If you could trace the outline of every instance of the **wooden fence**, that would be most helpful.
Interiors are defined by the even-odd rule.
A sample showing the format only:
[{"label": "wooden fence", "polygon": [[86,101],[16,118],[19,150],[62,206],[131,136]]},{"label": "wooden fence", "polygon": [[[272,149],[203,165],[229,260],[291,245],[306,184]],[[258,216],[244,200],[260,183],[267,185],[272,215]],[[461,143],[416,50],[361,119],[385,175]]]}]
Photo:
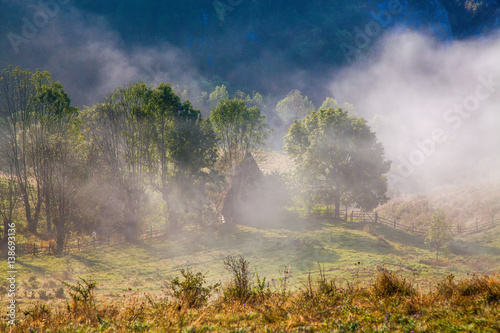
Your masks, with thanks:
[{"label": "wooden fence", "polygon": [[[124,238],[123,236],[115,234],[107,237],[94,235],[88,236],[82,236],[70,240],[66,240],[63,253],[72,253],[92,249],[107,247],[122,243]],[[16,255],[19,256],[26,255],[49,254],[57,254],[57,246],[54,240],[48,241],[39,241],[35,242],[29,241],[26,243],[16,244]],[[157,228],[149,227],[134,239],[147,239],[162,236],[167,234],[167,230],[165,227],[161,228]]]},{"label": "wooden fence", "polygon": [[[341,212],[341,220],[354,223],[378,223],[394,229],[420,236],[426,235],[427,229],[413,225],[409,225],[400,223],[396,220],[391,220],[381,217],[376,213],[369,213],[359,210],[346,210]],[[107,247],[118,244],[123,243],[123,236],[115,235],[104,237],[95,235],[78,237],[74,239],[66,241],[63,253],[73,253],[85,250]],[[56,243],[53,241],[45,241],[29,242],[22,244],[16,244],[16,252],[17,256],[27,255],[52,254],[56,254]],[[451,226],[449,230],[452,235],[469,234],[488,230],[500,224],[500,219],[495,220],[492,216],[492,221],[478,222],[474,225],[465,227],[459,226]],[[162,236],[168,233],[167,228],[154,228],[150,226],[135,239],[147,239]],[[327,208],[315,208],[310,213],[311,217],[323,217],[334,218],[334,210]]]},{"label": "wooden fence", "polygon": [[[341,220],[350,222],[377,223],[391,227],[394,229],[421,236],[425,235],[429,229],[420,226],[404,224],[397,221],[397,219],[391,220],[380,216],[376,213],[369,213],[359,210],[352,210],[350,211],[346,210],[341,212]],[[500,219],[496,219],[492,217],[491,221],[476,221],[476,225],[470,225],[465,227],[458,225],[450,226],[449,231],[454,236],[462,234],[467,234],[489,230],[500,224]],[[312,215],[318,217],[334,217],[334,211],[328,208],[324,209],[313,209],[311,212]]]}]

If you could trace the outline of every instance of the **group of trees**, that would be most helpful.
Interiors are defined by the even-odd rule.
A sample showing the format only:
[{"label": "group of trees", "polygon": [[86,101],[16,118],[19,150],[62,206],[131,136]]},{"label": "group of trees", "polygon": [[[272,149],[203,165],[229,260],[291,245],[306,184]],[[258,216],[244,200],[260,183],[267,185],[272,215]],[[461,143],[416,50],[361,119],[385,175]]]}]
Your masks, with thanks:
[{"label": "group of trees", "polygon": [[67,226],[66,222],[73,213],[74,203],[70,197],[74,189],[73,175],[77,173],[80,166],[74,161],[78,154],[77,109],[70,106],[70,101],[60,83],[52,81],[49,74],[45,72],[32,73],[16,69],[3,71],[0,77],[0,163],[2,174],[2,216],[4,220],[4,227],[13,221],[18,204],[22,204],[28,229],[32,234],[37,232],[43,209],[47,230],[55,229],[57,240],[62,243]]},{"label": "group of trees", "polygon": [[[238,91],[232,100],[225,86],[219,86],[211,94],[203,93],[199,100],[209,105],[210,110],[205,117],[187,101],[178,96],[171,85],[162,83],[155,87],[139,82],[117,89],[108,95],[103,102],[80,110],[72,106],[60,83],[53,81],[49,73],[38,71],[34,73],[16,68],[9,68],[0,73],[0,202],[5,240],[9,223],[22,221],[31,234],[43,234],[56,240],[58,250],[62,251],[68,234],[97,232],[106,236],[116,232],[131,240],[138,234],[153,209],[163,224],[174,232],[185,223],[217,221],[213,199],[224,190],[239,164],[247,154],[264,146],[271,131],[261,110],[264,106],[264,99],[258,92],[251,95]],[[383,148],[363,119],[356,117],[341,109],[333,99],[327,99],[318,112],[307,98],[295,90],[277,104],[277,110],[284,120],[293,121],[286,139],[285,151],[294,159],[296,169],[289,186],[298,189],[297,194],[315,204],[334,205],[337,217],[341,203],[371,209],[385,200],[386,180],[384,174],[389,170],[389,163],[384,160]]]}]

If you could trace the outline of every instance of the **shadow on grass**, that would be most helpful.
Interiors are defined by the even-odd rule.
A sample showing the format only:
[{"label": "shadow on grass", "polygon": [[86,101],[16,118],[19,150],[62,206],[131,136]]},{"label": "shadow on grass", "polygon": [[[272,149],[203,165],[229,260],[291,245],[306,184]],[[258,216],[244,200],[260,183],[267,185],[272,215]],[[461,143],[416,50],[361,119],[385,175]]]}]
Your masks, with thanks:
[{"label": "shadow on grass", "polygon": [[283,229],[291,231],[314,231],[322,229],[326,225],[330,222],[327,218],[301,217],[295,212],[284,211],[280,216],[272,219],[254,220],[247,219],[242,225],[264,230]]},{"label": "shadow on grass", "polygon": [[111,267],[100,260],[81,256],[82,255],[71,254],[70,257],[86,266],[86,267],[99,270],[107,270],[111,268]]},{"label": "shadow on grass", "polygon": [[386,240],[391,242],[422,249],[428,249],[424,242],[424,240],[422,237],[394,229],[388,226],[380,224],[361,222],[343,222],[343,227],[350,230],[355,230],[366,231],[375,236],[383,236]]},{"label": "shadow on grass", "polygon": [[29,264],[25,262],[21,259],[17,259],[15,264],[19,264],[24,267],[35,273],[42,275],[46,273],[46,269],[45,269],[41,267]]},{"label": "shadow on grass", "polygon": [[487,255],[500,256],[500,248],[486,245],[482,244],[478,242],[474,242],[461,240],[457,240],[452,242],[451,241],[449,248],[452,253],[458,255]]},{"label": "shadow on grass", "polygon": [[374,239],[370,237],[355,234],[347,232],[341,232],[332,234],[330,241],[332,244],[336,244],[340,249],[350,250],[358,252],[363,252],[373,254],[382,255],[393,254],[397,254],[398,252],[392,245],[385,240],[385,238]]}]

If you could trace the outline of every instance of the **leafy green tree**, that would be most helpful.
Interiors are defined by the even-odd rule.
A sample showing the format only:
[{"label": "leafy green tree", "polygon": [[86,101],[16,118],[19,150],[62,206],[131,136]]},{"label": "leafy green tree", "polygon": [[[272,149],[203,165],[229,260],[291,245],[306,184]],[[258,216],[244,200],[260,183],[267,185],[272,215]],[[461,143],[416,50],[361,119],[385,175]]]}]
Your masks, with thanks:
[{"label": "leafy green tree", "polygon": [[349,103],[346,102],[339,106],[337,100],[334,99],[330,97],[327,97],[319,109],[326,109],[331,108],[335,109],[340,107],[341,108],[345,111],[347,111],[352,114],[353,114],[355,109],[353,105]]},{"label": "leafy green tree", "polygon": [[299,90],[294,90],[288,94],[285,98],[277,103],[276,109],[282,120],[287,123],[291,123],[295,119],[302,118],[315,110],[315,106],[307,97],[303,97]]},{"label": "leafy green tree", "polygon": [[32,162],[37,159],[33,155],[34,149],[30,149],[29,141],[29,133],[34,121],[34,112],[36,108],[36,102],[34,98],[38,85],[48,80],[48,73],[38,72],[34,74],[29,71],[18,68],[3,69],[0,78],[0,110],[2,130],[0,132],[1,138],[2,158],[6,165],[12,166],[19,189],[24,209],[29,231],[33,233],[37,233],[38,223],[42,207],[42,184],[36,174],[36,169],[32,168]]},{"label": "leafy green tree", "polygon": [[207,120],[202,119],[199,110],[194,110],[188,101],[182,103],[169,84],[161,84],[152,91],[152,102],[150,106],[150,111],[154,118],[156,137],[154,144],[156,148],[160,183],[159,188],[163,198],[169,205],[169,215],[171,227],[177,229],[180,211],[190,208],[202,207],[208,204],[206,194],[206,190],[211,177],[205,170],[214,164],[217,156],[216,136]]},{"label": "leafy green tree", "polygon": [[47,223],[47,231],[51,232],[51,223],[55,228],[57,249],[60,254],[63,250],[65,242],[70,226],[78,214],[78,208],[76,194],[80,185],[81,173],[81,156],[80,152],[81,148],[78,144],[79,128],[77,121],[78,109],[71,106],[71,101],[59,82],[50,82],[39,87],[35,99],[40,103],[35,115],[37,123],[30,132],[38,162],[35,166],[38,170],[37,174],[42,184],[42,191],[44,199],[45,216]]},{"label": "leafy green tree", "polygon": [[[147,179],[153,175],[156,169],[155,160],[155,148],[153,144],[155,132],[155,125],[147,108],[152,98],[150,88],[140,81],[126,87],[120,87],[106,97],[104,103],[98,104],[86,111],[84,116],[85,132],[87,136],[92,154],[90,158],[97,164],[93,166],[94,170],[91,176],[106,187],[100,191],[106,198],[98,198],[103,200],[95,205],[102,207],[105,202],[114,201],[114,206],[122,208],[111,209],[106,218],[112,226],[102,226],[106,228],[114,228],[120,231],[128,238],[134,238],[142,222],[140,210],[145,199]],[[114,216],[108,216],[112,210]]]},{"label": "leafy green tree", "polygon": [[445,214],[442,210],[437,210],[439,211],[434,212],[431,219],[428,224],[428,228],[427,233],[425,239],[425,243],[430,247],[436,251],[436,261],[438,260],[440,249],[448,245],[451,239],[450,228],[450,223]]},{"label": "leafy green tree", "polygon": [[329,203],[335,205],[335,217],[340,218],[340,206],[342,202],[354,204],[366,210],[374,209],[379,203],[386,201],[387,180],[384,174],[389,171],[390,163],[385,160],[383,147],[369,127],[364,119],[351,116],[340,108],[336,109],[330,109],[316,111],[301,120],[295,120],[285,138],[285,150],[293,159],[296,165],[296,175],[305,195],[315,198],[321,197],[324,204]]},{"label": "leafy green tree", "polygon": [[210,121],[216,134],[217,134],[219,147],[222,153],[223,163],[223,168],[231,174],[238,163],[242,161],[248,151],[263,147],[270,132],[265,121],[265,117],[261,113],[259,108],[255,107],[247,107],[244,100],[238,99],[233,99],[231,100],[223,100],[214,108],[210,116]]},{"label": "leafy green tree", "polygon": [[217,155],[216,137],[208,121],[201,118],[200,112],[193,109],[189,101],[182,102],[170,84],[163,83],[154,88],[139,82],[126,87],[120,88],[108,97],[105,103],[96,106],[94,111],[90,111],[93,125],[88,128],[98,152],[98,156],[108,177],[115,185],[118,201],[123,203],[125,219],[119,222],[127,235],[134,235],[143,222],[139,211],[145,198],[145,192],[148,188],[158,191],[166,204],[168,220],[173,231],[178,228],[181,211],[192,210],[207,204],[206,195],[207,182],[210,182],[210,168],[215,162]]},{"label": "leafy green tree", "polygon": [[217,86],[213,92],[209,95],[209,105],[211,109],[217,106],[218,103],[224,100],[230,99],[229,98],[229,94],[225,85],[220,85],[222,86]]},{"label": "leafy green tree", "polygon": [[[55,203],[51,201],[52,187],[58,187],[60,198],[67,198],[69,194],[56,176],[56,171],[61,164],[58,159],[63,152],[58,146],[67,148],[66,135],[77,109],[70,106],[70,101],[61,84],[52,80],[49,73],[38,71],[34,73],[16,68],[10,68],[2,71],[0,78],[0,124],[2,128],[0,138],[0,147],[3,165],[9,167],[9,172],[16,180],[21,199],[24,205],[25,215],[29,231],[35,234],[38,230],[38,224],[44,206],[47,219],[47,228],[50,233],[52,217],[51,213]],[[65,218],[62,224],[66,223],[69,218]]]}]

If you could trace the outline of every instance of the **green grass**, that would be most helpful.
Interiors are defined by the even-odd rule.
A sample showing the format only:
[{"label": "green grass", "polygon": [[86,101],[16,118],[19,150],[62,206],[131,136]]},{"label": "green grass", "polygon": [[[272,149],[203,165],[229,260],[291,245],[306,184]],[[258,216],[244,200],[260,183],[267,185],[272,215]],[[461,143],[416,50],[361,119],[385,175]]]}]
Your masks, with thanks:
[{"label": "green grass", "polygon": [[[141,240],[58,256],[49,255],[25,256],[17,258],[19,304],[21,308],[39,300],[39,293],[44,289],[49,298],[53,298],[62,281],[75,282],[79,277],[98,281],[98,296],[116,300],[134,294],[146,292],[163,296],[164,283],[170,277],[178,276],[181,268],[207,272],[207,281],[212,284],[227,281],[230,277],[224,269],[222,259],[228,255],[241,254],[250,261],[253,271],[275,283],[286,269],[290,271],[290,286],[296,289],[303,286],[310,272],[316,274],[318,262],[323,266],[327,278],[370,280],[380,266],[410,278],[416,284],[425,289],[437,280],[451,273],[460,278],[472,273],[491,273],[500,270],[500,234],[499,227],[483,234],[477,234],[456,239],[438,263],[434,262],[434,253],[425,246],[421,238],[397,231],[385,226],[366,223],[333,222],[325,220],[296,221],[286,228],[272,229],[261,229],[244,226],[222,226],[206,230],[189,230],[173,236]],[[2,265],[0,271],[3,277],[7,275],[6,265]]]}]

